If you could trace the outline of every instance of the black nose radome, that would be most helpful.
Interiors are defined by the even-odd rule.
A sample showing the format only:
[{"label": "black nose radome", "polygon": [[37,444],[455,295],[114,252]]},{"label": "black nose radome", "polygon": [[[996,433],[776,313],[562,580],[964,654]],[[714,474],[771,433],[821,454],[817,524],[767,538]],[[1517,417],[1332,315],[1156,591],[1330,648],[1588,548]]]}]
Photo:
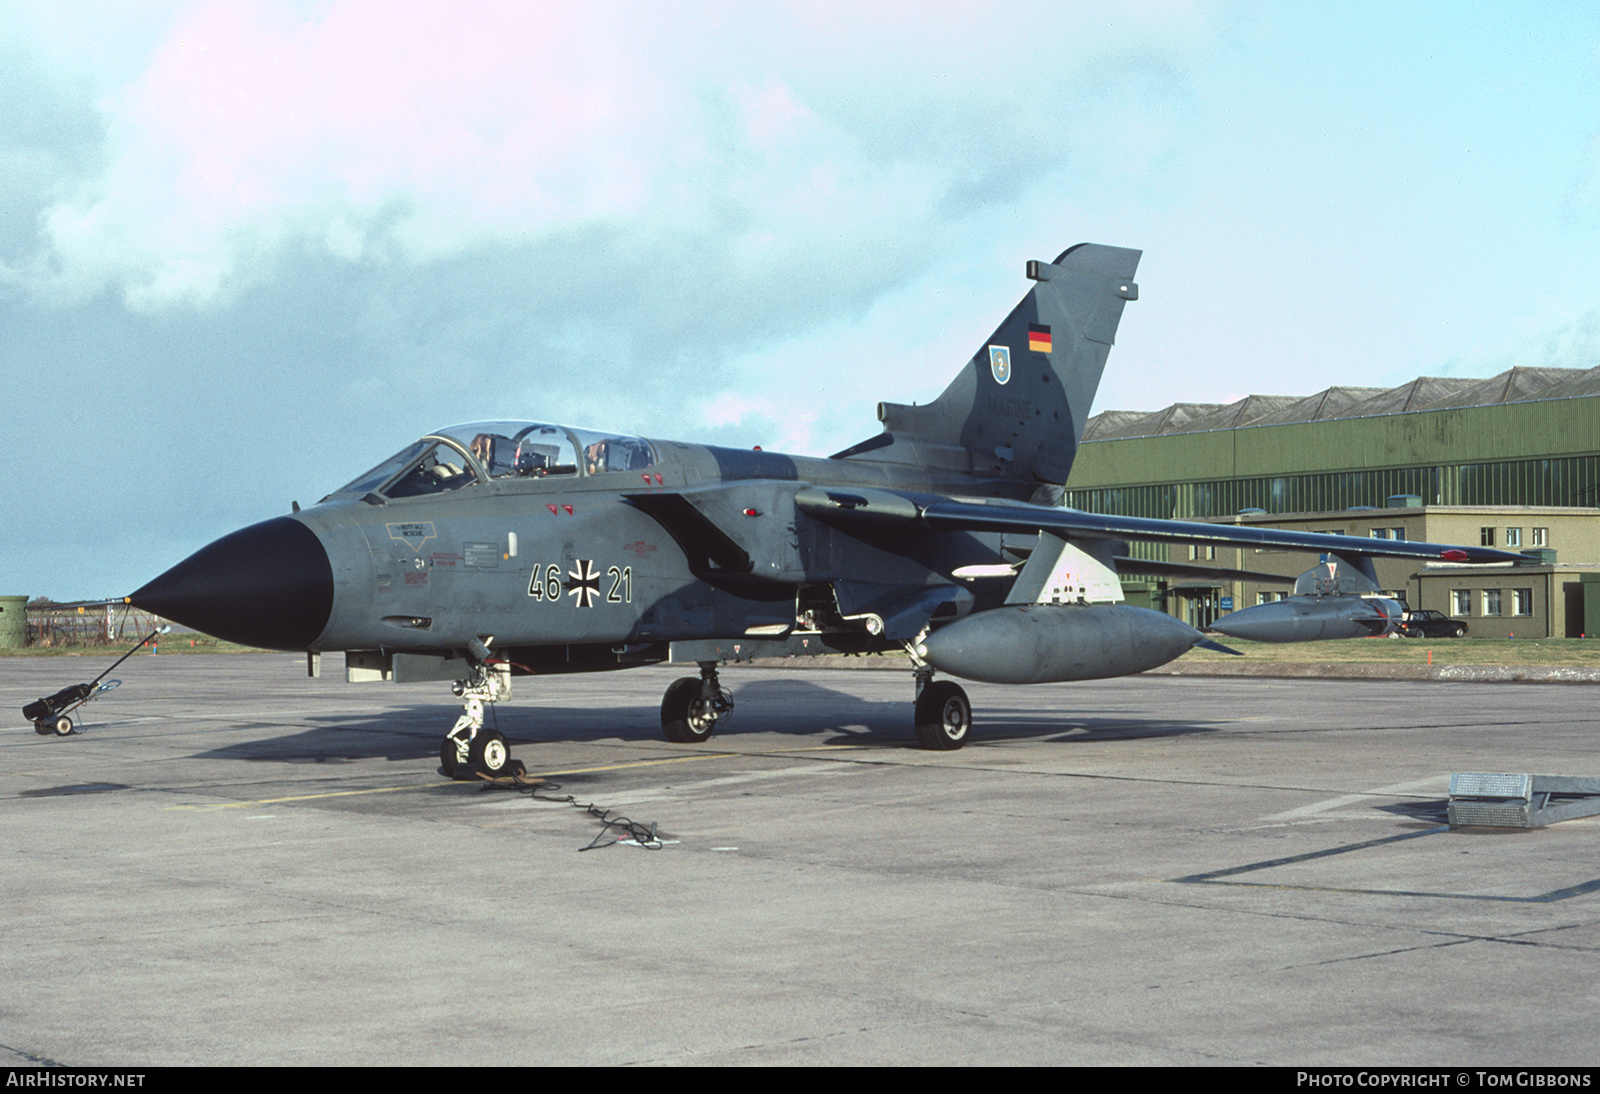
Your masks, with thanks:
[{"label": "black nose radome", "polygon": [[237,531],[217,540],[139,589],[130,599],[134,606],[226,641],[270,649],[291,650],[306,649],[327,626],[334,592],[331,562],[317,535],[301,522],[281,516]]}]

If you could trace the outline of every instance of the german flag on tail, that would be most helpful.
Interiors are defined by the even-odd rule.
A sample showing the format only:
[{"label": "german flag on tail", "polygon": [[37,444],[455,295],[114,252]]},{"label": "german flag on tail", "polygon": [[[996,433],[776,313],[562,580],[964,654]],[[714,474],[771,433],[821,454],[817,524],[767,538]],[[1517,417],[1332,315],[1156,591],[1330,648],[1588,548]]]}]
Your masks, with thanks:
[{"label": "german flag on tail", "polygon": [[1029,324],[1028,342],[1030,351],[1050,353],[1052,349],[1052,338],[1051,329],[1048,325],[1034,324]]}]

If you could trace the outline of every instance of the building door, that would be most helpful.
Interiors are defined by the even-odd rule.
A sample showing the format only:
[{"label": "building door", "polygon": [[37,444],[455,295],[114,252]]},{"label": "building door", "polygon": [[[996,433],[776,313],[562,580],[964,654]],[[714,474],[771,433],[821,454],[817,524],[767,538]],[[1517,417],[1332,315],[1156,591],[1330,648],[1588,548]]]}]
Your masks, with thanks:
[{"label": "building door", "polygon": [[1217,617],[1220,591],[1216,588],[1187,590],[1183,593],[1184,607],[1183,617],[1188,624],[1199,630],[1205,630]]}]

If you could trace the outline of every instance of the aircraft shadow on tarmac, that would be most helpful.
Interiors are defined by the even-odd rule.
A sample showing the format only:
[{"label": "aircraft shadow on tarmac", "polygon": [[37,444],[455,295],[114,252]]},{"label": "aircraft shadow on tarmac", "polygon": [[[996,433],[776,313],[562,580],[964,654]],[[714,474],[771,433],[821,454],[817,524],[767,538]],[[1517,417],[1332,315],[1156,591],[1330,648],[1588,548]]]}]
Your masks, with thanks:
[{"label": "aircraft shadow on tarmac", "polygon": [[[822,734],[821,743],[915,747],[908,680],[905,700],[868,700],[803,679],[770,679],[753,682],[735,690],[736,708],[732,732],[759,730],[807,737]],[[1080,707],[1056,710],[988,705],[982,696],[974,704],[974,728],[971,743],[980,744],[987,740],[1022,739],[1077,741],[1145,738],[1215,732],[1211,728],[1187,722],[1161,722],[1129,717],[1121,710],[1108,717],[1089,713]],[[825,711],[831,716],[820,719],[810,712]]]},{"label": "aircraft shadow on tarmac", "polygon": [[[802,738],[813,744],[916,748],[910,700],[875,700],[800,679],[756,680],[734,689],[736,709],[715,738],[699,748],[715,750],[719,740],[759,732]],[[299,732],[233,744],[199,753],[204,758],[322,763],[378,758],[397,761],[436,757],[442,737],[459,710],[446,702],[403,706],[368,716],[313,718],[323,723]],[[658,707],[620,704],[586,705],[539,703],[535,693],[523,691],[524,698],[495,706],[485,722],[505,735],[524,762],[532,763],[531,748],[545,741],[580,743],[614,740],[662,742]],[[1123,710],[1046,709],[998,706],[980,709],[975,721],[973,742],[1029,739],[1064,743],[1148,739],[1214,733],[1218,727],[1190,721],[1167,721],[1128,716]]]}]

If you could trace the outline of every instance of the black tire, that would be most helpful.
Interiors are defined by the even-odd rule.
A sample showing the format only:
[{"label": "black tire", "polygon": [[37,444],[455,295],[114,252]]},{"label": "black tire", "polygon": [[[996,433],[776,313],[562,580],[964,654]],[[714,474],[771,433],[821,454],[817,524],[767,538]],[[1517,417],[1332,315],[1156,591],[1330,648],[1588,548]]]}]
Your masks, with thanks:
[{"label": "black tire", "polygon": [[70,718],[64,715],[54,720],[52,725],[53,731],[57,736],[67,736],[73,734],[73,724]]},{"label": "black tire", "polygon": [[947,751],[961,749],[970,732],[972,721],[970,701],[962,688],[950,681],[936,681],[928,684],[917,698],[915,705],[915,731],[920,744],[924,749]]},{"label": "black tire", "polygon": [[510,753],[504,737],[496,731],[487,729],[480,729],[469,745],[469,761],[494,777],[507,773],[510,765]]},{"label": "black tire", "polygon": [[1453,632],[1453,636],[1458,638],[1466,636],[1467,628],[1462,625],[1457,625]]},{"label": "black tire", "polygon": [[661,719],[663,731],[667,740],[674,743],[697,744],[709,740],[715,729],[718,714],[709,708],[702,694],[702,680],[686,676],[677,680],[666,690],[661,707]]},{"label": "black tire", "polygon": [[453,778],[460,763],[457,742],[453,737],[448,736],[442,740],[440,748],[440,768],[443,774],[447,777]]},{"label": "black tire", "polygon": [[49,736],[54,734],[54,729],[53,722],[49,720],[39,720],[34,723],[36,733],[42,736]]}]

